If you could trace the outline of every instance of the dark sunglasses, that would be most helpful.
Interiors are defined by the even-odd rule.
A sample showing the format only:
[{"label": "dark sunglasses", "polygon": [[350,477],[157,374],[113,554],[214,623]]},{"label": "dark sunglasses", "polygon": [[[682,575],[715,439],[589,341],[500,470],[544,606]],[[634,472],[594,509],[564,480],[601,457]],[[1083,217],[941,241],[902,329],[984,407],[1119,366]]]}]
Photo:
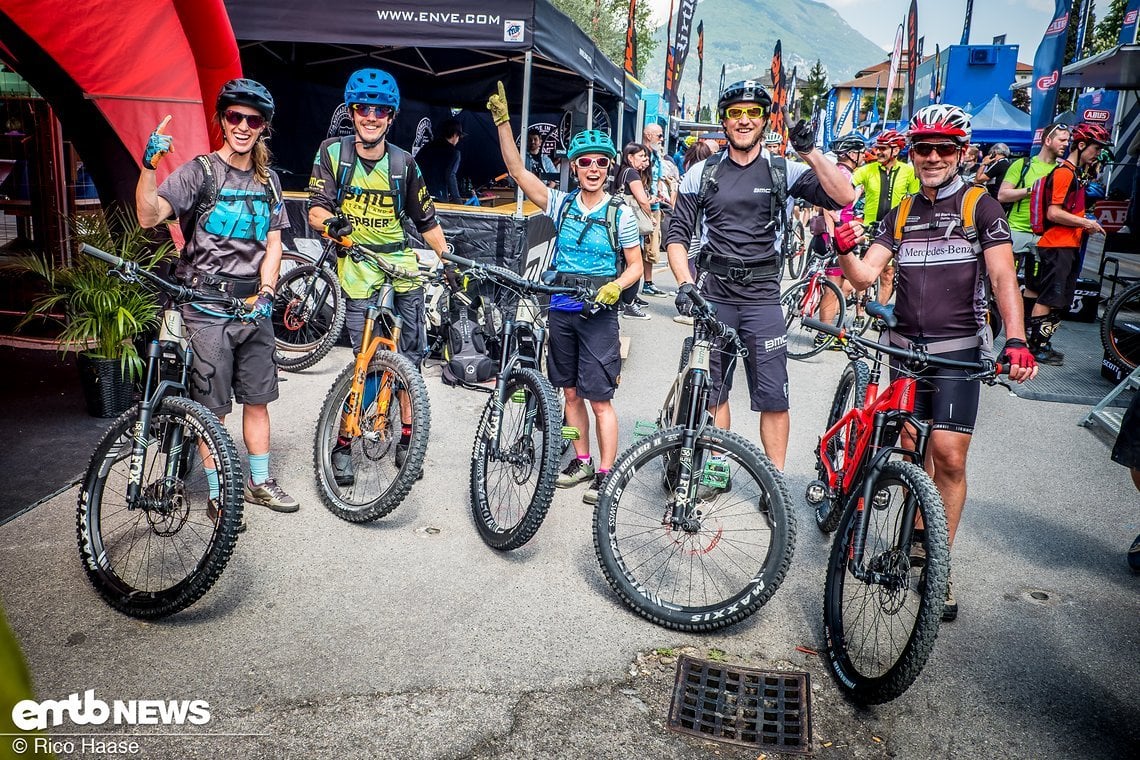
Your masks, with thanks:
[{"label": "dark sunglasses", "polygon": [[910,145],[910,151],[921,157],[929,157],[935,150],[941,158],[947,158],[956,154],[961,148],[957,145],[953,143],[941,143],[917,142]]},{"label": "dark sunglasses", "polygon": [[373,105],[356,103],[351,105],[351,108],[355,114],[365,117],[369,117],[374,116],[382,118],[389,119],[394,115],[395,111],[393,107],[386,105]]},{"label": "dark sunglasses", "polygon": [[597,157],[597,158],[585,156],[575,159],[575,162],[578,167],[583,169],[588,168],[594,165],[601,169],[606,169],[611,165],[611,160],[607,157]]},{"label": "dark sunglasses", "polygon": [[259,130],[266,126],[267,121],[263,116],[255,114],[251,115],[231,110],[226,110],[223,115],[226,122],[234,127],[239,126],[244,120],[252,130]]},{"label": "dark sunglasses", "polygon": [[750,119],[755,119],[762,118],[766,113],[764,108],[759,106],[751,107],[730,107],[725,109],[725,114],[727,119],[734,120],[739,119],[743,116],[747,116]]}]

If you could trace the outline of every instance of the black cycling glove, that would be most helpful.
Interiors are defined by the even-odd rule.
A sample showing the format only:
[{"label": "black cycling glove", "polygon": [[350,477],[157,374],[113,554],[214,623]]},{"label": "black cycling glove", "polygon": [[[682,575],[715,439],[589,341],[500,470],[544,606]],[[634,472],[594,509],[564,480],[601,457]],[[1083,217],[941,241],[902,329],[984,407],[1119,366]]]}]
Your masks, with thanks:
[{"label": "black cycling glove", "polygon": [[692,290],[692,284],[687,283],[679,286],[675,299],[675,305],[677,310],[680,315],[687,316],[691,315],[693,303],[688,293]]},{"label": "black cycling glove", "polygon": [[789,140],[792,147],[798,154],[805,154],[811,151],[815,146],[815,136],[811,128],[810,123],[801,118],[789,132]]},{"label": "black cycling glove", "polygon": [[349,236],[353,232],[353,227],[350,221],[341,216],[334,215],[327,218],[324,223],[326,234],[329,238],[336,240]]}]

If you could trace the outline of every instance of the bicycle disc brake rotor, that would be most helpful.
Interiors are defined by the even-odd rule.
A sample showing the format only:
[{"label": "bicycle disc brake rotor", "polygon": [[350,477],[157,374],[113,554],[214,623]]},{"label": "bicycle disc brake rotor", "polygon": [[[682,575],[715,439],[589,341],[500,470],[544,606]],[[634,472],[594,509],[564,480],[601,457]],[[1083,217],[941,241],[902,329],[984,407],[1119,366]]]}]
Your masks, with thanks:
[{"label": "bicycle disc brake rotor", "polygon": [[868,563],[868,570],[885,575],[884,582],[877,584],[876,595],[881,609],[887,614],[895,615],[904,607],[908,594],[907,578],[910,567],[909,557],[903,552],[896,548],[884,552],[872,558]]},{"label": "bicycle disc brake rotor", "polygon": [[299,331],[306,325],[308,318],[306,310],[302,308],[301,300],[295,297],[286,305],[282,320],[282,324],[290,331]]},{"label": "bicycle disc brake rotor", "polygon": [[142,506],[151,529],[159,536],[168,537],[177,533],[187,521],[189,514],[189,506],[185,497],[184,484],[180,481],[164,479],[153,482],[143,491]]}]

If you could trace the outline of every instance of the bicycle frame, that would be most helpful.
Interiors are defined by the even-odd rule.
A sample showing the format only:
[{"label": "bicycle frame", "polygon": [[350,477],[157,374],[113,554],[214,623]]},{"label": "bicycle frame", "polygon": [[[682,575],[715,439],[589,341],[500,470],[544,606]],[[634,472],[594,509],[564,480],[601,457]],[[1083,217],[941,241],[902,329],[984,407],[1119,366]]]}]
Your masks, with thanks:
[{"label": "bicycle frame", "polygon": [[[353,380],[348,398],[345,403],[345,411],[342,423],[345,435],[358,437],[364,434],[360,424],[360,417],[364,399],[367,370],[376,352],[382,348],[396,353],[402,326],[402,318],[391,305],[394,298],[394,287],[386,281],[379,289],[379,298],[374,300],[367,309],[362,340],[363,348],[355,359]],[[376,417],[380,430],[371,432],[382,432],[387,423],[387,413],[392,395],[390,387],[382,387],[376,400],[378,411]],[[375,326],[382,313],[391,324],[386,337],[374,333]]]}]

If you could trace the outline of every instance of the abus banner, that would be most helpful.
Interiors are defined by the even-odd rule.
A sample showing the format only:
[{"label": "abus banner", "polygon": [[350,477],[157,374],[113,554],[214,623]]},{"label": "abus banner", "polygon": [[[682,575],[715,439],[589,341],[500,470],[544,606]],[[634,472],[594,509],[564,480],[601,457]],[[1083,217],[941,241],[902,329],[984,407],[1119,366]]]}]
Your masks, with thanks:
[{"label": "abus banner", "polygon": [[1055,12],[1036,51],[1033,70],[1033,87],[1031,95],[1031,125],[1034,132],[1033,143],[1035,147],[1041,145],[1044,129],[1054,118],[1058,91],[1058,83],[1064,55],[1072,0],[1055,0]]},{"label": "abus banner", "polygon": [[1111,134],[1115,121],[1118,99],[1118,91],[1099,89],[1082,94],[1078,97],[1077,106],[1075,112],[1082,121],[1087,121],[1103,125]]}]

